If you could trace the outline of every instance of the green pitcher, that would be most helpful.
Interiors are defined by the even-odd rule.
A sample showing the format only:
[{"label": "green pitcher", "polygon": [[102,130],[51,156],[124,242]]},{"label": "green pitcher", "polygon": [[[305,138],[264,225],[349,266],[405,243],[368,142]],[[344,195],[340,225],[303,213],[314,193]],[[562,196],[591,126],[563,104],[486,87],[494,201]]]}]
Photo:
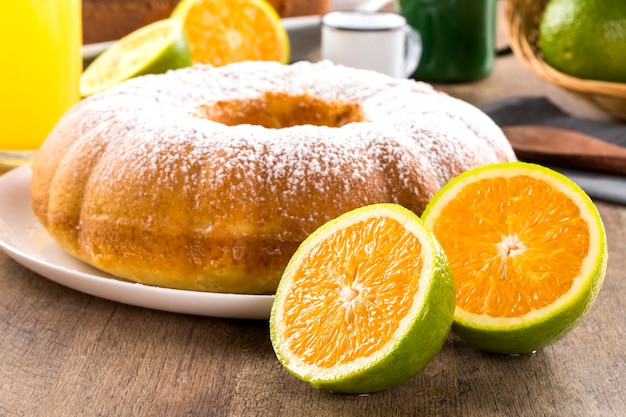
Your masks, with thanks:
[{"label": "green pitcher", "polygon": [[399,13],[419,32],[422,38],[423,50],[420,63],[412,77],[419,80],[439,82],[462,82],[480,79],[490,74],[493,68],[495,59],[496,0],[398,0]]}]

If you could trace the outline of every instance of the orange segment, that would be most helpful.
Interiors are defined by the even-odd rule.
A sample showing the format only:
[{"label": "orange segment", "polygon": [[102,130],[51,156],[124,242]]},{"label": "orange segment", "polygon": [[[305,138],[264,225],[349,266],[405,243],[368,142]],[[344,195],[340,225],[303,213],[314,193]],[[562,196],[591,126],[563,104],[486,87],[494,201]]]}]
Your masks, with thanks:
[{"label": "orange segment", "polygon": [[173,12],[173,16],[182,20],[190,42],[192,58],[195,63],[204,63],[219,66],[234,62],[250,60],[271,60],[287,63],[289,59],[289,40],[286,32],[276,11],[264,0],[183,0]]},{"label": "orange segment", "polygon": [[[289,342],[289,348],[306,362],[326,367],[347,363],[375,352],[392,338],[399,325],[399,319],[407,315],[419,286],[418,282],[422,266],[422,259],[414,254],[421,254],[421,243],[416,236],[405,233],[402,226],[395,219],[377,218],[366,223],[358,223],[337,232],[321,244],[315,252],[308,254],[293,277],[293,284],[298,290],[288,294],[285,300],[285,320],[291,324],[285,335]],[[316,318],[313,329],[309,329],[311,316]],[[315,304],[310,301],[312,294],[318,299]],[[381,254],[380,258],[371,255]],[[305,310],[302,306],[311,306]]]}]

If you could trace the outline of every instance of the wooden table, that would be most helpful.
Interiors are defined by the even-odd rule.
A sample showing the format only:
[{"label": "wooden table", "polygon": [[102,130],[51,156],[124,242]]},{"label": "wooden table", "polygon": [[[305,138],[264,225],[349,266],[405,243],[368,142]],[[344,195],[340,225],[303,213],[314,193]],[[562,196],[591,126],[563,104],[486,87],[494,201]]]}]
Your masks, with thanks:
[{"label": "wooden table", "polygon": [[[339,395],[315,389],[289,375],[277,361],[270,345],[267,321],[223,319],[169,313],[128,306],[87,295],[56,284],[21,266],[0,252],[0,416],[364,416],[530,416],[597,417],[626,416],[626,397],[623,392],[626,381],[626,278],[626,207],[596,202],[607,229],[610,258],[605,283],[594,306],[582,324],[562,340],[530,356],[510,357],[485,353],[451,335],[439,355],[420,375],[394,388],[368,396]],[[451,94],[477,104],[512,95],[545,94],[572,113],[606,119],[605,115],[573,100],[534,77],[512,55],[498,60],[494,74],[478,83],[438,86]]]}]

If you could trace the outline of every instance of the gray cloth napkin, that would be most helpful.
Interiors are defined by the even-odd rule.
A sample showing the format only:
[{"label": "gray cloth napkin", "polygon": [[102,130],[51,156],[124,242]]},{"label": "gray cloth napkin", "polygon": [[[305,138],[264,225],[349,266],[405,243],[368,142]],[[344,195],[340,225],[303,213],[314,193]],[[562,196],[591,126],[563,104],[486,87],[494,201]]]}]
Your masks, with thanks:
[{"label": "gray cloth napkin", "polygon": [[[587,134],[619,146],[626,147],[626,124],[604,122],[580,118],[569,115],[544,97],[528,96],[530,97],[512,97],[485,104],[479,107],[486,113],[500,126],[523,125],[531,124],[558,127],[576,131]],[[550,165],[550,167],[567,176],[575,182],[592,198],[620,204],[626,205],[626,176],[614,175]]]}]

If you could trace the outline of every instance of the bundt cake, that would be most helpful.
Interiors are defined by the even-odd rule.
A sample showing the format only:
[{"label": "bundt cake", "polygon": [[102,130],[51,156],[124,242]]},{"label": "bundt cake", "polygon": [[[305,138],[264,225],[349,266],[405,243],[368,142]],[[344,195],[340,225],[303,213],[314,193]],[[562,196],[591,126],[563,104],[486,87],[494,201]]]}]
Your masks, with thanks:
[{"label": "bundt cake", "polygon": [[420,214],[433,194],[453,176],[479,165],[516,159],[500,129],[479,109],[412,80],[391,78],[374,72],[337,66],[328,62],[285,65],[269,62],[241,62],[219,67],[200,66],[132,79],[82,101],[62,117],[41,148],[32,166],[31,192],[33,211],[54,239],[70,254],[116,276],[140,283],[181,289],[242,293],[273,293],[288,260],[305,237],[325,222],[349,210],[372,203],[396,202]]},{"label": "bundt cake", "polygon": [[[119,39],[137,29],[155,21],[169,17],[180,0],[82,0],[83,32],[83,44],[89,44],[115,40]],[[322,14],[329,10],[329,0],[267,0],[277,11],[281,17],[291,17]]]}]

